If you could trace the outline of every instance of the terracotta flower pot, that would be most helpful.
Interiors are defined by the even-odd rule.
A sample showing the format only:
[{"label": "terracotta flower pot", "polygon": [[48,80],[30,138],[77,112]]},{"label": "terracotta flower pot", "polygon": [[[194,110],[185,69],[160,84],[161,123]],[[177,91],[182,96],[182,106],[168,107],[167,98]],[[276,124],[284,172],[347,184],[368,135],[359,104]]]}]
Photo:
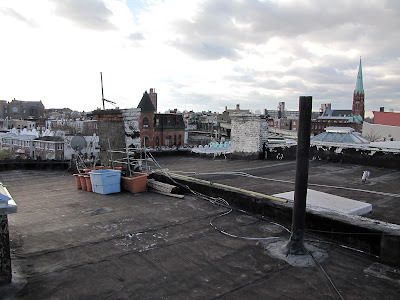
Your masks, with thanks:
[{"label": "terracotta flower pot", "polygon": [[94,169],[87,168],[89,169],[83,169],[84,173],[86,174],[93,170]]},{"label": "terracotta flower pot", "polygon": [[78,189],[82,189],[81,180],[80,182],[79,174],[73,174],[74,178],[75,178],[76,188]]},{"label": "terracotta flower pot", "polygon": [[122,170],[122,167],[114,167],[114,170]]},{"label": "terracotta flower pot", "polygon": [[84,176],[86,175],[80,174],[79,173],[79,178],[81,183],[82,189],[83,190],[87,190],[86,181],[85,177]]},{"label": "terracotta flower pot", "polygon": [[92,187],[91,180],[89,175],[84,175],[84,179],[85,177],[87,191],[92,192]]},{"label": "terracotta flower pot", "polygon": [[147,180],[148,174],[144,173],[134,172],[135,177],[125,177],[121,176],[122,186],[123,190],[125,190],[135,194],[136,193],[138,193],[143,192],[147,190]]},{"label": "terracotta flower pot", "polygon": [[104,166],[97,166],[96,165],[95,170],[100,170],[104,169]]}]

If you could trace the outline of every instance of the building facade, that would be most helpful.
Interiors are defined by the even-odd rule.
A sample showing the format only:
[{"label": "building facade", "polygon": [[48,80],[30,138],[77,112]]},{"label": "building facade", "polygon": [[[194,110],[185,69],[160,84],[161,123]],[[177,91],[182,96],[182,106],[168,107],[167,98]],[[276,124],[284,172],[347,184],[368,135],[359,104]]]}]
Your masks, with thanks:
[{"label": "building facade", "polygon": [[155,113],[156,108],[154,106],[149,94],[146,91],[143,96],[138,106],[141,110],[139,121],[139,126],[141,147],[159,148],[166,147],[178,147],[184,145],[185,129],[185,125],[182,114],[174,113],[169,113],[163,114]]},{"label": "building facade", "polygon": [[40,137],[39,138],[34,135],[20,135],[13,133],[9,133],[2,136],[2,144],[1,142],[2,149],[11,151],[14,156],[23,159],[64,160],[64,142],[63,138],[59,137],[50,136]]},{"label": "building facade", "polygon": [[22,101],[14,99],[10,102],[4,100],[0,101],[0,119],[27,119],[31,118],[36,119],[44,117],[45,113],[45,108],[42,101]]}]

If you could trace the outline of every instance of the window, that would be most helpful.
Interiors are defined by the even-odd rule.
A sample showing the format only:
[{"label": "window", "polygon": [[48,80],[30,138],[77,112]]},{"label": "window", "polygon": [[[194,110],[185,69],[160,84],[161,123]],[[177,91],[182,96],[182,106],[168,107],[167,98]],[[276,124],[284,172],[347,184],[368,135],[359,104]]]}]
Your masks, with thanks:
[{"label": "window", "polygon": [[170,135],[166,135],[168,136],[165,138],[165,145],[169,147],[169,145],[170,147],[172,143],[172,139]]},{"label": "window", "polygon": [[143,146],[145,147],[149,147],[149,137],[145,136],[143,138]]},{"label": "window", "polygon": [[145,128],[149,127],[149,118],[148,117],[144,117],[143,120],[143,127]]},{"label": "window", "polygon": [[182,138],[180,134],[178,137],[178,145],[181,146],[182,144]]},{"label": "window", "polygon": [[159,147],[160,145],[160,137],[158,136],[156,136],[156,147]]}]

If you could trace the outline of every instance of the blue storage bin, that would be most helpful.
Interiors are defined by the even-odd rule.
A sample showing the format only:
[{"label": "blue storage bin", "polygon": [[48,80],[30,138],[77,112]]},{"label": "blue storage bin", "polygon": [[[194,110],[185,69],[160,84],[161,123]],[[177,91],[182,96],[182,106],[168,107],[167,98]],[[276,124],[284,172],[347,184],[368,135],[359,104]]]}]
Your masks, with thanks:
[{"label": "blue storage bin", "polygon": [[121,190],[120,186],[121,176],[121,170],[104,169],[106,170],[99,170],[93,171],[89,173],[91,181],[92,187],[93,192],[101,194],[119,193]]}]

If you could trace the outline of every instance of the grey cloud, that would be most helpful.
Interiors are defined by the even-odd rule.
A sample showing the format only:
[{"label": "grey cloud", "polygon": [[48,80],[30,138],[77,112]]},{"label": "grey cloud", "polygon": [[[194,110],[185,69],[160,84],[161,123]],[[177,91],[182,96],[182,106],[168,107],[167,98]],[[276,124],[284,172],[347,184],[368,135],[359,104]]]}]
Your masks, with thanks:
[{"label": "grey cloud", "polygon": [[103,31],[115,29],[114,25],[110,22],[108,18],[112,16],[112,12],[107,8],[102,0],[67,0],[57,1],[53,0],[56,7],[55,11],[56,15],[63,17],[77,23],[80,27],[94,30],[99,31]]},{"label": "grey cloud", "polygon": [[[324,43],[343,43],[347,46],[356,43],[364,43],[375,37],[381,40],[389,37],[393,37],[392,28],[400,28],[400,21],[398,7],[392,6],[389,0],[384,8],[378,5],[365,3],[361,6],[359,2],[340,0],[334,2],[322,0],[308,2],[302,6],[296,2],[291,6],[285,6],[279,3],[266,1],[262,2],[254,0],[243,1],[225,0],[214,1],[208,0],[200,9],[198,14],[194,16],[193,21],[181,21],[175,24],[175,30],[183,36],[184,43],[176,43],[176,47],[185,51],[190,49],[189,54],[195,55],[199,53],[204,53],[201,46],[205,44],[220,45],[232,49],[228,54],[241,49],[244,44],[255,44],[264,43],[273,37],[280,37],[292,40],[301,37],[307,37],[314,41]],[[203,58],[218,59],[222,55],[212,55],[212,50],[206,52]],[[246,26],[241,27],[234,26],[235,22]],[[185,45],[195,45],[192,47],[181,47]],[[230,58],[237,58],[237,56],[226,56]],[[226,57],[224,52],[222,57]]]},{"label": "grey cloud", "polygon": [[9,16],[14,18],[26,24],[31,27],[37,27],[37,23],[35,21],[31,20],[28,19],[23,16],[19,13],[15,11],[15,10],[11,8],[6,8],[8,9],[4,9],[2,12],[5,16]]},{"label": "grey cloud", "polygon": [[[303,4],[285,5],[279,2],[249,0],[245,1],[225,0],[214,1],[210,0],[205,2],[191,21],[181,21],[175,24],[175,29],[181,40],[173,46],[196,58],[208,60],[226,58],[233,60],[240,59],[244,49],[251,49],[251,45],[266,44],[272,37],[278,37],[283,41],[276,51],[290,55],[279,58],[279,64],[286,70],[282,71],[269,70],[265,65],[265,71],[253,70],[239,64],[232,67],[233,75],[224,78],[233,86],[241,85],[257,88],[266,94],[252,97],[254,104],[261,108],[262,98],[269,97],[276,101],[270,109],[276,109],[277,101],[286,101],[289,108],[296,109],[299,94],[313,96],[316,104],[331,102],[334,108],[350,109],[357,76],[359,60],[358,55],[362,56],[367,111],[384,99],[399,99],[398,77],[391,77],[385,75],[399,76],[400,72],[399,48],[400,48],[400,10],[400,2],[387,0],[363,2],[340,0],[334,2],[326,0],[308,1]],[[202,45],[215,45],[223,47],[217,51],[211,47],[208,49]],[[310,64],[299,66],[299,59],[306,59]],[[274,55],[274,53],[259,53],[261,65],[263,55]],[[318,55],[313,54],[323,47],[328,54],[322,52]],[[316,49],[308,48],[307,41],[316,45]],[[279,79],[288,76],[295,79],[288,81]],[[349,57],[350,51],[357,51],[355,57]],[[278,90],[281,97],[272,96]],[[235,27],[235,23],[244,25]]]},{"label": "grey cloud", "polygon": [[144,40],[145,38],[143,34],[141,33],[133,33],[131,34],[130,34],[128,38],[131,40],[136,41]]},{"label": "grey cloud", "polygon": [[238,54],[234,49],[213,42],[197,41],[193,40],[188,42],[174,42],[173,46],[199,59],[204,60],[217,60],[223,58],[234,59],[240,56]]}]

